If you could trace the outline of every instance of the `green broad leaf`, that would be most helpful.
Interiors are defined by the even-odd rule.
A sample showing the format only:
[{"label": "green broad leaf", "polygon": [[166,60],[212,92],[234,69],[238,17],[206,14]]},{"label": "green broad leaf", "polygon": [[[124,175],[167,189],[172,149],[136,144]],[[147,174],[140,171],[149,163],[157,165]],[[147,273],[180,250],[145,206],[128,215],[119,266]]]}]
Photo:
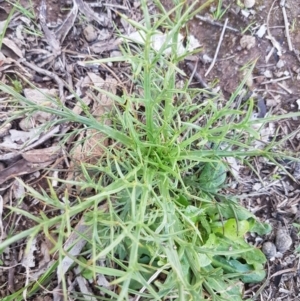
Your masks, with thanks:
[{"label": "green broad leaf", "polygon": [[[249,225],[248,221],[237,221],[233,218],[228,220],[224,223],[224,228],[222,225],[218,227],[214,228],[212,227],[213,232],[217,233],[216,232],[224,234],[224,236],[225,236],[230,239],[243,238],[245,234],[249,231]],[[220,223],[216,223],[219,225],[220,225]]]},{"label": "green broad leaf", "polygon": [[237,274],[237,277],[241,279],[244,283],[255,283],[260,282],[266,277],[266,273],[262,265],[258,269],[258,265],[253,266],[248,264],[244,264],[239,261],[240,260],[232,259],[226,259],[225,257],[219,256],[218,255],[213,257],[213,261],[212,262],[213,266],[221,268],[226,272],[228,273]]},{"label": "green broad leaf", "polygon": [[226,281],[219,277],[208,277],[207,280],[207,286],[208,286],[210,290],[217,292],[222,298],[227,300],[230,299],[236,301],[242,301],[243,290],[244,286],[242,282],[239,282],[226,279]]},{"label": "green broad leaf", "polygon": [[[81,276],[88,280],[94,279],[93,278],[93,271],[89,269],[84,269],[86,268],[81,267]],[[78,259],[85,264],[87,263],[87,261],[84,257],[80,256]]]},{"label": "green broad leaf", "polygon": [[252,247],[254,248],[250,251],[243,253],[241,257],[249,264],[263,264],[267,262],[266,258],[264,254],[260,249]]},{"label": "green broad leaf", "polygon": [[261,235],[265,235],[270,233],[272,230],[272,226],[269,224],[260,222],[257,220],[253,218],[252,218],[249,220],[250,224],[250,228],[249,230],[250,232],[254,232],[261,236]]},{"label": "green broad leaf", "polygon": [[[211,255],[220,255],[220,252],[224,252],[223,254],[233,259],[238,259],[242,258],[246,263],[251,265],[254,264],[262,264],[266,263],[266,258],[260,249],[254,247],[250,245],[245,241],[243,237],[236,237],[233,239],[224,236],[220,233],[216,232],[217,233],[211,233],[203,248],[207,249],[211,249]],[[202,253],[200,248],[199,248],[197,252]],[[215,252],[219,252],[219,254],[213,253]]]},{"label": "green broad leaf", "polygon": [[[140,290],[143,286],[144,285],[140,282],[132,278],[129,285],[130,289],[135,290]],[[152,277],[153,273],[154,272],[149,269],[149,271],[145,272],[147,271],[139,272],[139,277],[145,279],[143,280],[147,281]]]},{"label": "green broad leaf", "polygon": [[265,264],[266,262],[266,258],[265,256],[260,249],[254,247],[250,245],[245,241],[243,237],[237,237],[234,239],[230,239],[226,237],[222,237],[217,232],[218,241],[224,248],[227,244],[231,243],[230,248],[234,251],[243,250],[245,251],[235,255],[235,254],[229,256],[235,259],[242,258],[248,263],[246,264]]},{"label": "green broad leaf", "polygon": [[211,233],[204,246],[205,247],[209,249],[209,248],[213,248],[218,244],[218,240],[217,236],[213,233]]},{"label": "green broad leaf", "polygon": [[81,274],[85,279],[89,280],[93,279],[93,272],[90,270],[87,269],[83,270]]},{"label": "green broad leaf", "polygon": [[199,219],[200,225],[199,227],[201,227],[206,231],[207,235],[211,234],[212,230],[211,229],[210,223],[207,221],[206,216],[202,215],[201,215]]},{"label": "green broad leaf", "polygon": [[202,189],[206,191],[215,191],[220,188],[221,185],[225,182],[227,169],[225,165],[225,164],[220,161],[221,162],[207,162],[204,166],[199,177],[199,183]]},{"label": "green broad leaf", "polygon": [[202,273],[202,268],[207,266],[211,264],[211,260],[208,255],[202,253],[198,253],[194,248],[193,245],[191,245],[186,247],[185,248],[185,256],[188,262],[188,264],[195,275],[198,275]]},{"label": "green broad leaf", "polygon": [[182,195],[178,195],[180,196],[176,199],[176,202],[185,207],[189,205],[190,203],[186,197]]},{"label": "green broad leaf", "polygon": [[255,216],[250,212],[248,210],[241,206],[236,202],[225,200],[227,199],[223,197],[219,197],[221,201],[215,205],[215,207],[211,206],[211,204],[206,205],[207,209],[204,204],[203,208],[204,207],[206,210],[206,213],[211,217],[212,217],[217,214],[221,213],[223,217],[223,218],[227,219],[232,218],[236,218],[239,220],[246,220],[250,218],[255,218]]},{"label": "green broad leaf", "polygon": [[203,254],[199,253],[198,256],[198,261],[201,267],[205,267],[211,264],[212,260],[205,254]]},{"label": "green broad leaf", "polygon": [[186,217],[188,217],[191,221],[195,223],[199,221],[200,221],[201,215],[203,215],[204,211],[203,209],[200,209],[194,206],[188,205],[190,206],[187,206],[184,212]]}]

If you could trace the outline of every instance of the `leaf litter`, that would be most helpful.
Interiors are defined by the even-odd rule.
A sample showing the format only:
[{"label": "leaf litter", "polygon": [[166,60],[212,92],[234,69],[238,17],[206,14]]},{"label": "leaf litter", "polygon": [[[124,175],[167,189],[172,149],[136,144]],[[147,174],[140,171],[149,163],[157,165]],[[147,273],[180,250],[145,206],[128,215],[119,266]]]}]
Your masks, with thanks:
[{"label": "leaf litter", "polygon": [[[51,107],[59,104],[49,103],[47,95],[56,96],[58,91],[60,101],[72,106],[75,113],[79,115],[85,106],[90,107],[91,113],[97,120],[104,120],[108,124],[112,121],[106,117],[115,105],[111,99],[101,92],[101,88],[115,96],[119,82],[108,74],[104,67],[85,64],[85,60],[94,58],[98,54],[112,55],[112,51],[117,51],[122,42],[111,28],[116,19],[113,13],[118,7],[114,2],[98,15],[90,3],[79,0],[72,1],[72,7],[57,29],[49,30],[47,23],[51,4],[44,0],[41,4],[36,3],[39,8],[39,25],[43,30],[46,40],[34,39],[19,26],[35,27],[31,19],[13,18],[9,23],[7,33],[2,42],[1,59],[1,75],[5,81],[9,83],[8,76],[15,78],[19,74],[38,85],[40,90],[29,88],[22,89],[25,97],[31,101]],[[269,8],[267,16],[255,3],[254,8],[255,13],[246,10],[248,18],[236,5],[232,5],[227,14],[236,14],[239,25],[248,26],[253,19],[258,23],[250,31],[251,35],[239,35],[234,31],[226,36],[221,46],[221,52],[209,76],[204,80],[210,83],[216,78],[220,78],[220,87],[225,96],[236,88],[240,78],[235,69],[229,67],[232,62],[229,56],[234,56],[234,62],[238,65],[262,53],[263,61],[259,62],[251,89],[268,97],[268,117],[279,113],[293,111],[299,98],[299,73],[295,71],[296,62],[287,54],[286,65],[273,60],[274,53],[281,57],[285,54],[276,34],[271,33],[271,22],[275,2],[266,1],[265,5]],[[288,255],[279,259],[269,270],[273,270],[279,266],[288,267],[297,265],[297,260],[291,251],[292,239],[289,233],[293,230],[292,222],[299,219],[297,200],[299,193],[299,187],[284,178],[271,162],[258,160],[252,163],[259,172],[259,177],[253,172],[254,168],[232,160],[227,161],[233,171],[234,177],[231,190],[237,195],[244,195],[245,207],[256,213],[261,219],[275,225],[279,218],[291,230],[279,230],[274,234],[277,247],[283,253],[287,251]],[[43,133],[38,129],[54,117],[50,113],[40,112],[13,119],[13,112],[7,112],[12,123],[3,122],[0,159],[7,165],[0,173],[0,184],[12,181],[10,186],[4,186],[8,192],[14,191],[15,199],[23,198],[22,193],[18,195],[14,179],[21,176],[25,181],[30,179],[29,175],[37,171],[42,171],[62,156],[62,148],[56,145],[56,135],[66,132],[66,128],[55,125]],[[82,130],[76,137],[71,137],[66,147],[71,150],[70,145],[76,145],[71,152],[71,161],[66,172],[66,179],[81,180],[74,175],[75,162],[95,163],[100,159],[109,141],[106,137],[95,130]],[[55,260],[45,242],[47,238],[38,238],[34,237],[29,250],[20,253],[18,262],[26,268],[26,277],[21,280],[21,287],[26,285],[33,268],[39,267],[33,280],[43,273],[44,265],[54,264]],[[90,235],[87,227],[80,220],[63,247],[68,254],[57,269],[58,283],[75,262],[71,257],[80,254],[87,240],[80,239],[80,235]],[[279,285],[271,284],[262,292],[262,296],[267,296],[275,286],[276,296],[296,294],[297,290],[291,291],[283,288],[294,281],[293,274],[286,274],[281,283],[282,288],[277,290]],[[205,33],[210,40],[195,34],[196,47],[203,46],[206,56],[211,57],[218,41],[214,34]],[[270,122],[268,127],[261,125],[258,129],[262,145],[274,137],[276,127]],[[86,23],[94,22],[92,28],[97,28],[97,34],[91,39],[77,21],[79,12],[86,17]],[[300,125],[296,121],[279,124],[276,130],[283,136],[288,135]],[[82,276],[75,277],[82,293],[91,293],[90,285]],[[299,137],[292,135],[285,144],[295,152],[299,152]],[[121,13],[128,14],[132,10],[132,16],[138,21],[141,14],[136,3],[131,7],[127,8]],[[167,37],[160,32],[157,37],[154,36],[153,47],[159,50]],[[128,33],[129,26],[119,21],[119,25],[131,37],[139,37],[141,43],[142,34],[136,31]],[[83,97],[84,103],[79,104],[73,94],[71,88],[74,84]],[[5,237],[5,220],[3,220],[3,199],[1,195],[1,237]],[[249,240],[261,247],[263,238],[251,234]],[[208,67],[204,65],[197,68],[198,78],[203,78]],[[253,195],[255,181],[261,185],[262,192]],[[286,169],[297,174],[297,168],[283,162]],[[53,300],[61,300],[59,286],[56,287],[57,295],[53,294]],[[98,278],[109,288],[108,281],[99,273]],[[60,9],[52,9],[52,17],[57,18]],[[55,70],[54,65],[58,60],[61,64],[61,70]],[[43,250],[37,264],[36,250]],[[120,74],[120,81],[124,80],[118,67],[112,71]],[[248,295],[258,287],[249,285]],[[77,41],[82,29],[85,40]],[[7,266],[17,263],[12,259],[5,262]],[[299,44],[300,37],[295,33],[292,37]],[[196,22],[190,24],[192,36]],[[90,85],[98,87],[99,90],[90,91]],[[261,16],[264,23],[260,25],[257,16]],[[265,74],[272,70],[270,80]],[[273,292],[268,300],[275,300]],[[297,237],[292,244],[300,243]],[[6,27],[2,20],[0,29]],[[271,41],[273,48],[267,43],[267,39]],[[281,19],[272,18],[280,24]],[[74,282],[69,288],[75,290]],[[26,43],[32,47],[26,50]],[[73,272],[79,273],[78,266]],[[203,22],[200,26],[208,28]],[[231,16],[230,21],[237,22]],[[241,28],[236,24],[232,24],[236,28]],[[74,190],[69,187],[69,194]],[[83,84],[78,86],[81,78]],[[255,43],[258,37],[260,44]],[[11,292],[18,288],[10,288]],[[166,7],[168,1],[163,1]],[[3,105],[2,111],[7,111]]]}]

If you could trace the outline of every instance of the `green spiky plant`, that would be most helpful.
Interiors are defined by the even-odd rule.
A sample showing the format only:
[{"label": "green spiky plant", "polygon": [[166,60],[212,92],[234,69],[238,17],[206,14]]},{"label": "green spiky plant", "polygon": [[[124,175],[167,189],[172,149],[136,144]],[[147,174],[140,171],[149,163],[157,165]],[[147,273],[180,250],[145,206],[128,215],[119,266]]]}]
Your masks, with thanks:
[{"label": "green spiky plant", "polygon": [[[51,279],[61,272],[57,269],[65,256],[71,257],[85,279],[94,280],[101,273],[110,282],[110,289],[94,284],[93,289],[101,295],[100,300],[129,300],[130,296],[140,300],[242,300],[243,283],[261,282],[265,277],[264,264],[267,260],[261,251],[245,242],[244,235],[250,231],[262,235],[270,231],[270,227],[257,221],[255,216],[239,205],[237,198],[224,194],[229,167],[225,158],[232,157],[247,162],[254,156],[263,156],[277,164],[276,158],[289,156],[274,149],[278,142],[273,141],[263,149],[254,149],[253,142],[260,137],[253,125],[259,121],[252,120],[253,101],[249,100],[245,106],[233,109],[235,101],[246,80],[241,83],[237,90],[225,104],[218,95],[202,98],[207,91],[190,88],[187,84],[177,88],[177,74],[182,72],[177,66],[187,53],[178,55],[177,47],[179,31],[190,18],[202,8],[193,12],[194,7],[183,10],[183,1],[178,3],[172,12],[166,13],[160,3],[155,2],[163,14],[150,17],[145,0],[141,2],[145,20],[139,23],[126,19],[141,32],[144,39],[142,44],[134,44],[124,37],[122,57],[97,61],[102,64],[111,61],[127,62],[132,68],[130,80],[137,88],[129,94],[124,88],[120,97],[105,90],[93,89],[115,100],[114,110],[106,117],[111,121],[111,125],[99,122],[85,107],[83,115],[78,115],[54,99],[56,107],[40,106],[21,96],[11,87],[1,84],[0,88],[20,104],[22,110],[28,114],[38,111],[45,111],[57,116],[50,126],[67,122],[74,122],[95,129],[109,137],[111,142],[97,164],[81,163],[82,180],[73,181],[60,179],[61,185],[76,185],[83,192],[76,198],[71,198],[66,192],[63,197],[50,186],[50,191],[38,191],[24,184],[29,196],[39,200],[58,214],[49,216],[42,212],[38,215],[13,207],[6,208],[31,220],[37,225],[21,233],[11,233],[0,245],[0,251],[26,237],[28,247],[39,232],[54,242],[52,251],[59,256],[39,279],[3,300],[22,300],[25,288],[29,297],[40,289],[39,285],[48,286]],[[78,217],[84,217],[85,231],[78,236],[86,242],[78,258],[64,249],[64,243],[72,233],[79,230],[73,227]],[[165,28],[166,43],[158,50],[153,50],[152,40],[159,28]],[[68,294],[65,276],[60,275],[65,300]],[[282,117],[271,117],[260,122],[275,120]],[[79,293],[71,293],[73,297],[83,298]],[[166,49],[170,49],[170,55],[165,55]],[[77,101],[84,106],[83,102],[77,97]],[[291,114],[284,117],[297,116]]]}]

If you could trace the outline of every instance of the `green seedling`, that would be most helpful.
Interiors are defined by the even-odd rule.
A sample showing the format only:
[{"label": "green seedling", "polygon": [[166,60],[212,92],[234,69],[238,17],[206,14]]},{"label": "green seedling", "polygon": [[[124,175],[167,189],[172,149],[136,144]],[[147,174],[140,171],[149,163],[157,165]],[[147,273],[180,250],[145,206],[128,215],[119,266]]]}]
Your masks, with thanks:
[{"label": "green seedling", "polygon": [[213,13],[213,18],[216,20],[221,20],[224,15],[227,11],[229,9],[230,5],[229,5],[224,9],[222,8],[223,4],[223,1],[222,0],[218,0],[218,3],[216,9]]}]

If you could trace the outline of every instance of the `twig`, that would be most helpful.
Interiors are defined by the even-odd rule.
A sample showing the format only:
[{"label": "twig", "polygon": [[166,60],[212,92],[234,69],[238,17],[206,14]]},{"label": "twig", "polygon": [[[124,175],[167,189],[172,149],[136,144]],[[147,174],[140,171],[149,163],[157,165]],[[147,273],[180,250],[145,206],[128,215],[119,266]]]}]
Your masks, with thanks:
[{"label": "twig", "polygon": [[269,11],[267,16],[267,20],[266,24],[267,28],[268,36],[266,36],[271,42],[273,46],[277,49],[277,53],[279,57],[280,56],[282,55],[282,51],[281,47],[279,43],[272,35],[270,31],[269,22],[270,18],[270,14],[276,1],[277,0],[274,0]]},{"label": "twig", "polygon": [[206,83],[202,78],[200,74],[195,70],[197,70],[198,62],[198,60],[195,65],[195,68],[190,62],[186,62],[186,64],[189,69],[192,73],[191,78],[193,78],[194,77],[199,83],[202,87],[208,89],[209,87]]},{"label": "twig", "polygon": [[208,75],[214,66],[221,44],[223,40],[224,34],[227,26],[228,20],[228,18],[226,18],[223,28],[218,44],[213,60],[210,66],[205,74],[205,78]]},{"label": "twig", "polygon": [[283,0],[280,2],[281,8],[282,6],[282,11],[284,19],[285,31],[288,44],[290,52],[291,51],[293,51],[293,47],[290,36],[289,31],[289,24],[286,12],[285,5],[285,0]]},{"label": "twig", "polygon": [[275,49],[273,46],[270,51],[266,57],[265,59],[266,63],[268,63],[270,58],[271,58],[272,55]]},{"label": "twig", "polygon": [[268,80],[270,81],[266,81],[260,84],[263,84],[261,85],[273,83],[285,80],[291,78],[291,76],[285,76],[285,77],[274,79]]},{"label": "twig", "polygon": [[290,94],[294,93],[290,90],[290,89],[286,87],[282,84],[281,83],[277,83],[277,85]]},{"label": "twig", "polygon": [[276,276],[288,273],[291,273],[289,272],[293,273],[297,272],[297,269],[295,268],[287,268],[289,269],[281,270],[276,272],[270,276],[270,279]]},{"label": "twig", "polygon": [[[216,26],[221,27],[223,28],[224,24],[221,23],[213,20],[211,18],[199,15],[196,15],[196,18],[209,24]],[[227,26],[227,29],[233,31],[233,32],[237,32],[239,33],[241,32],[237,29],[230,26]]]},{"label": "twig", "polygon": [[63,89],[65,85],[61,79],[55,74],[47,70],[41,68],[35,65],[24,60],[19,62],[23,63],[22,64],[39,73],[47,76],[51,78],[56,81],[59,91],[59,96],[62,103],[66,102],[65,101],[65,98]]}]

